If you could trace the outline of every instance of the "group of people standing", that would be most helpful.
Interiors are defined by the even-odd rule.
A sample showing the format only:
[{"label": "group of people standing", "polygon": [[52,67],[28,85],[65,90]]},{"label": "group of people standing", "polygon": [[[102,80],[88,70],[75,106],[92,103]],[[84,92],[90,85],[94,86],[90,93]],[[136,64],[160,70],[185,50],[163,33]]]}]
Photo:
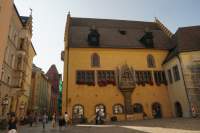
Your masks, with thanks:
[{"label": "group of people standing", "polygon": [[[57,117],[56,113],[53,114],[51,118],[52,119],[51,126],[52,124],[52,128],[56,128],[57,123],[58,121],[59,129],[60,130],[61,130],[63,126],[67,127],[67,125],[69,122],[69,117],[66,111],[64,115],[63,115],[60,113]],[[41,116],[40,116],[36,114],[35,115],[31,114],[28,115],[28,121],[31,128],[34,122],[37,126],[40,121],[42,124],[43,129],[47,128],[46,127],[47,122],[48,124],[49,119],[48,115],[45,113]],[[16,117],[15,114],[13,114],[9,116],[8,121],[8,133],[17,133],[17,128],[18,122]]]},{"label": "group of people standing", "polygon": [[46,116],[46,113],[41,114],[43,115],[38,115],[38,113],[32,114],[34,113],[30,113],[28,116],[27,121],[29,124],[31,128],[34,122],[36,125],[40,122],[42,122],[44,126],[44,123],[49,123],[48,122],[49,118],[47,114]]},{"label": "group of people standing", "polygon": [[52,128],[55,128],[56,126],[56,120],[58,120],[59,130],[61,130],[63,126],[67,127],[67,125],[69,122],[69,117],[66,111],[64,115],[63,115],[60,113],[57,119],[56,113],[53,114],[52,119]]},{"label": "group of people standing", "polygon": [[95,121],[96,119],[96,124],[103,124],[104,122],[103,118],[104,118],[105,115],[103,111],[100,110],[96,112],[96,116]]}]

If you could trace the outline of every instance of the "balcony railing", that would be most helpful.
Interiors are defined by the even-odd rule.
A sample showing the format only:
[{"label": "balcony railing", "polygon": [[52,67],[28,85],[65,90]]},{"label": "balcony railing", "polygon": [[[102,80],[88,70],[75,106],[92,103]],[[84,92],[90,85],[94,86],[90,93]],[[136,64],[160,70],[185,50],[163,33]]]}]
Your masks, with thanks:
[{"label": "balcony railing", "polygon": [[64,61],[65,52],[63,50],[61,53],[61,60]]}]

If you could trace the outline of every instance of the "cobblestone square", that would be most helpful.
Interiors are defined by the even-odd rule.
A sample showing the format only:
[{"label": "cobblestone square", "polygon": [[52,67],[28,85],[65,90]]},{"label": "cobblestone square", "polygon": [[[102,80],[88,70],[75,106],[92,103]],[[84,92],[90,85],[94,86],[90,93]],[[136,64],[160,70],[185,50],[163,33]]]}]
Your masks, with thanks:
[{"label": "cobblestone square", "polygon": [[[60,130],[59,130],[58,126],[54,129],[53,130],[49,122],[45,130],[42,129],[42,124],[38,124],[37,126],[29,127],[28,125],[26,126],[20,127],[19,132],[20,133],[200,133],[200,119],[186,119],[182,118],[180,119],[167,119],[149,120],[126,122],[122,122],[110,123],[102,125],[88,125],[90,124],[82,125],[74,125],[70,127],[64,128]],[[5,132],[2,133],[6,133],[6,130]]]}]

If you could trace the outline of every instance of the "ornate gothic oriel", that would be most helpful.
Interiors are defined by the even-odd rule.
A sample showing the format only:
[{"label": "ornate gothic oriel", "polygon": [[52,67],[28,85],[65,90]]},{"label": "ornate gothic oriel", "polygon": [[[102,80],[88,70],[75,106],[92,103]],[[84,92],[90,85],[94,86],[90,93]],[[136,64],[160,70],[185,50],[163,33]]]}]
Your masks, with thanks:
[{"label": "ornate gothic oriel", "polygon": [[135,73],[132,67],[130,67],[126,64],[123,65],[119,68],[117,68],[117,81],[119,90],[120,90],[124,97],[125,113],[126,114],[132,114],[133,112],[132,104],[131,100],[131,96],[133,91],[136,86],[135,77]]}]

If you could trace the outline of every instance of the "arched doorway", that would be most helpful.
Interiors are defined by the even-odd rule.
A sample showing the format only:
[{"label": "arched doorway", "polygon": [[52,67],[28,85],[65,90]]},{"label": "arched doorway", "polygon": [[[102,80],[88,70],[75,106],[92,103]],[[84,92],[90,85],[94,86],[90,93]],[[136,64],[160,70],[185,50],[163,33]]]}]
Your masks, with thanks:
[{"label": "arched doorway", "polygon": [[152,106],[152,114],[154,118],[162,118],[162,109],[160,104],[156,102],[157,103],[153,103]]},{"label": "arched doorway", "polygon": [[72,115],[73,122],[77,123],[81,123],[84,117],[84,109],[82,105],[78,104],[73,106]]},{"label": "arched doorway", "polygon": [[182,117],[183,115],[182,111],[182,107],[180,103],[179,102],[175,102],[175,111],[176,117]]}]

